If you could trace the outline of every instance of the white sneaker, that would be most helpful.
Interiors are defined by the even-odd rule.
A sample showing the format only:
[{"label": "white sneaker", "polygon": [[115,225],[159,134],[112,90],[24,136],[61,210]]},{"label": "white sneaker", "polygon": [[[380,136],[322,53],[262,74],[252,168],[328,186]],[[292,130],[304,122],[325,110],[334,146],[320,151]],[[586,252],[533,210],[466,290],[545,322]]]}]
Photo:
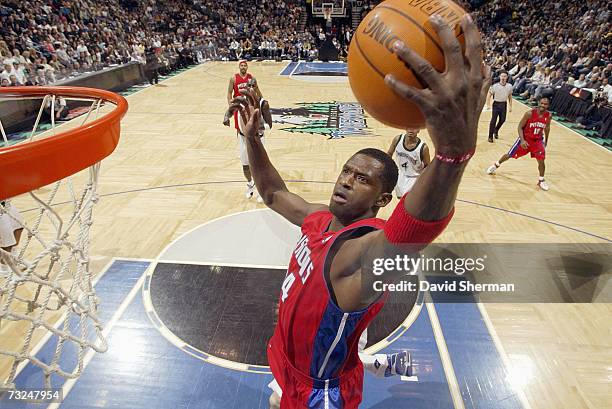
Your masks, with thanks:
[{"label": "white sneaker", "polygon": [[549,190],[549,186],[546,182],[545,180],[540,180],[537,185],[538,185],[539,188],[545,191],[547,191]]},{"label": "white sneaker", "polygon": [[255,188],[255,184],[254,182],[250,182],[248,183],[247,184],[247,188],[245,193],[245,197],[248,199],[249,199],[253,196]]},{"label": "white sneaker", "polygon": [[494,164],[493,163],[486,171],[486,173],[490,175],[495,174],[496,169],[497,171],[497,166]]}]

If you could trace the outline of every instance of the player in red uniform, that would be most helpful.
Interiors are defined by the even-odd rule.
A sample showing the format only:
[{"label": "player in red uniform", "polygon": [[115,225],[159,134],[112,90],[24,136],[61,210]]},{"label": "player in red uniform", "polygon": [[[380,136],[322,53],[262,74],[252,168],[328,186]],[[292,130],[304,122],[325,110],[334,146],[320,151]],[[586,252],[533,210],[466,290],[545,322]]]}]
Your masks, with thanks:
[{"label": "player in red uniform", "polygon": [[[399,95],[417,104],[425,116],[429,133],[436,149],[435,158],[418,179],[408,197],[404,196],[387,221],[375,218],[379,210],[390,202],[398,171],[394,162],[385,152],[375,149],[363,149],[351,157],[344,165],[335,185],[329,205],[314,204],[289,191],[271,162],[257,135],[261,116],[248,90],[245,97],[234,99],[242,104],[240,112],[246,124],[244,128],[251,168],[259,192],[268,206],[301,228],[302,236],[292,256],[281,292],[277,326],[268,346],[269,365],[282,393],[280,409],[326,408],[335,409],[357,409],[362,397],[363,367],[358,355],[358,342],[361,334],[383,305],[386,295],[373,284],[376,279],[388,283],[403,279],[405,271],[388,272],[379,277],[371,274],[374,260],[393,256],[399,252],[413,254],[436,238],[452,219],[457,191],[465,168],[475,149],[478,121],[490,83],[490,68],[483,65],[480,33],[468,15],[461,22],[465,38],[465,57],[451,29],[438,15],[429,20],[439,34],[445,55],[447,71],[440,74],[425,60],[398,41],[393,52],[416,72],[429,87],[421,90],[408,86],[390,75],[385,78],[386,85]],[[271,407],[279,403],[275,392],[270,399]]]},{"label": "player in red uniform", "polygon": [[544,178],[545,172],[545,152],[549,137],[551,118],[551,114],[547,110],[550,104],[550,100],[547,96],[539,99],[538,107],[525,113],[519,124],[518,129],[519,136],[508,153],[503,154],[500,159],[487,169],[487,174],[494,174],[501,165],[511,157],[516,159],[530,153],[532,158],[536,159],[538,163],[539,175],[539,179],[537,184],[543,191],[548,191],[549,187]]},{"label": "player in red uniform", "polygon": [[[228,88],[227,97],[228,105],[231,105],[232,99],[241,95],[240,91],[248,86],[249,82],[253,84],[256,93],[261,100],[263,98],[254,76],[248,73],[248,62],[242,59],[239,63],[239,73],[234,74],[230,79]],[[255,184],[252,178],[249,166],[244,135],[241,134],[238,119],[238,113],[234,112],[234,123],[237,134],[239,145],[240,158],[243,169],[243,173],[247,181],[247,189],[245,194],[246,198],[251,198],[254,192]],[[229,122],[224,122],[225,126],[229,126]]]}]

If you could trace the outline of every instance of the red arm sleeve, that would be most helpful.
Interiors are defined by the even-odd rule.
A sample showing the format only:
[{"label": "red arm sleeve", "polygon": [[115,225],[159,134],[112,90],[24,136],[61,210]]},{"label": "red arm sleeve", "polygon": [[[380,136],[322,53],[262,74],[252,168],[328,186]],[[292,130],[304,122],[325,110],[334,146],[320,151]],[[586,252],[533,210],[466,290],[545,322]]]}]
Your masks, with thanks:
[{"label": "red arm sleeve", "polygon": [[393,244],[406,244],[410,243],[429,244],[444,231],[454,214],[454,207],[451,211],[445,218],[437,221],[422,221],[415,218],[406,212],[404,204],[407,195],[404,195],[395,209],[391,216],[387,221],[384,228],[384,233],[387,240]]}]

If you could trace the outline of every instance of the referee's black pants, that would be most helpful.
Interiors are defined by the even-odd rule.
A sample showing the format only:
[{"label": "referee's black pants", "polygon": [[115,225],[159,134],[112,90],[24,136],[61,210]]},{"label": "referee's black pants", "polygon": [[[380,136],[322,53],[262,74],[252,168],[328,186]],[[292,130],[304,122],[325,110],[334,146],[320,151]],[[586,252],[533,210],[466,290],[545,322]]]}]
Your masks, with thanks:
[{"label": "referee's black pants", "polygon": [[494,101],[492,107],[492,116],[489,129],[489,139],[492,139],[494,135],[498,135],[500,129],[506,120],[507,102],[500,102]]}]

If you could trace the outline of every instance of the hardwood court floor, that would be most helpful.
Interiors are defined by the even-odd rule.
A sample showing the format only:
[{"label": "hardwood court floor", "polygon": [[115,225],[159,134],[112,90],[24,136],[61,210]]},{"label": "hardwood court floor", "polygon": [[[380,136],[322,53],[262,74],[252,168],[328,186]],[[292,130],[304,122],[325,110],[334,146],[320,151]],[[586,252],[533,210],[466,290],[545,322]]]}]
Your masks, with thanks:
[{"label": "hardwood court floor", "polygon": [[[235,63],[207,63],[129,97],[130,109],[123,122],[122,137],[119,147],[102,165],[100,188],[102,199],[96,208],[92,238],[93,266],[99,269],[113,257],[155,258],[170,241],[196,226],[221,216],[263,206],[244,198],[245,185],[238,159],[235,133],[221,124],[225,106],[228,80],[237,68]],[[548,150],[547,178],[552,190],[545,192],[536,189],[537,167],[535,161],[528,159],[507,162],[495,176],[486,176],[485,169],[512,145],[515,139],[517,124],[526,108],[516,103],[495,144],[486,141],[490,112],[482,113],[477,153],[467,169],[459,194],[456,216],[439,242],[498,243],[585,243],[609,241],[612,237],[612,191],[609,180],[611,153],[563,127],[553,123]],[[523,389],[532,408],[608,408],[612,400],[612,306],[607,304],[487,304],[485,309],[508,357],[511,381]],[[331,187],[344,161],[357,150],[364,147],[376,147],[386,150],[397,131],[368,118],[373,136],[328,140],[326,136],[292,133],[275,128],[267,137],[267,150],[284,179],[290,180],[288,187],[311,201],[328,203]],[[250,67],[271,107],[289,108],[300,102],[355,101],[347,82],[327,83],[306,82],[277,75],[285,65],[274,63],[252,63]],[[393,206],[388,206],[379,216],[387,218]],[[28,208],[24,200],[16,199],[18,206]]]}]

